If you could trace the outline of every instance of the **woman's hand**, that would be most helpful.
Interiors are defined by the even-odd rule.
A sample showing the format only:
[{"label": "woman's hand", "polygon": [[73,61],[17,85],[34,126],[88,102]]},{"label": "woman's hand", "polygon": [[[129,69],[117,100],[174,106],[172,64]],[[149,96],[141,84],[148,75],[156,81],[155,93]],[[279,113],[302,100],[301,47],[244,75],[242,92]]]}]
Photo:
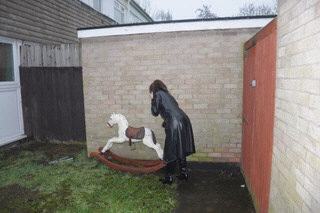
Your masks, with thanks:
[{"label": "woman's hand", "polygon": [[149,94],[151,99],[153,99],[153,92],[152,92]]}]

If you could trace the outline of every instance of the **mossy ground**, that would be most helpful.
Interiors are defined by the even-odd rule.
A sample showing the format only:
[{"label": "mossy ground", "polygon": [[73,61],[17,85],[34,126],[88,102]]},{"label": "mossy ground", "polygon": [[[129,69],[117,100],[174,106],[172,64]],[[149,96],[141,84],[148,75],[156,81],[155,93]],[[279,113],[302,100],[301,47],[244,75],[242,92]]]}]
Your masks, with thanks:
[{"label": "mossy ground", "polygon": [[[70,145],[62,144],[56,144],[45,142],[36,142],[22,149],[17,149],[0,153],[0,212],[127,212],[173,212],[177,206],[176,195],[177,184],[163,186],[158,180],[158,176],[153,174],[145,175],[134,175],[127,173],[117,172],[106,167],[105,165],[94,159],[88,159],[85,146],[80,144],[74,144]],[[74,162],[62,162],[52,165],[46,163],[65,156],[74,157]]]}]

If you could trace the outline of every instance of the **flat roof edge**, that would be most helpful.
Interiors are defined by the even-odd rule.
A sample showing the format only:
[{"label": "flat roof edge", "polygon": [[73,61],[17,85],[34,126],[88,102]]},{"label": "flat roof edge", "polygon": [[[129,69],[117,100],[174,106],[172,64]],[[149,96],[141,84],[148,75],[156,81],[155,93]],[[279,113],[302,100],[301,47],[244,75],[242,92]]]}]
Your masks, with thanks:
[{"label": "flat roof edge", "polygon": [[83,28],[78,29],[78,38],[86,38],[107,36],[124,35],[140,34],[153,33],[168,32],[191,31],[205,30],[224,29],[254,28],[260,28],[265,26],[277,16],[258,16],[256,17],[232,17],[209,19],[183,20],[172,21],[164,22],[140,23],[136,24],[118,25],[108,26],[103,27]]}]

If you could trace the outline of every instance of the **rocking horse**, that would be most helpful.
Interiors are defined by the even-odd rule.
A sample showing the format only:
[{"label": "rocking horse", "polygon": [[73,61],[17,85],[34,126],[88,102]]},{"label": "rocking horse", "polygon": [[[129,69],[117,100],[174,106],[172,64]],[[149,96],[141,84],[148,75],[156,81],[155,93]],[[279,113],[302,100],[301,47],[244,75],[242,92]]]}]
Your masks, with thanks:
[{"label": "rocking horse", "polygon": [[[102,148],[101,146],[99,149],[99,153],[93,152],[90,153],[90,157],[95,157],[97,158],[108,166],[116,170],[132,172],[133,173],[148,173],[156,171],[165,166],[165,165],[162,161],[163,155],[163,151],[159,143],[157,143],[156,138],[154,133],[151,129],[143,127],[136,128],[129,126],[127,119],[121,114],[114,114],[114,113],[110,116],[110,120],[106,123],[111,129],[114,124],[118,124],[118,137],[114,137],[108,140],[107,144]],[[160,159],[159,160],[149,161],[136,160],[120,157],[109,151],[113,144],[114,143],[123,143],[128,140],[130,147],[132,143],[141,142],[148,147],[154,149]],[[145,166],[139,168],[116,164],[107,159],[111,157],[115,160],[127,164],[141,166]]]}]

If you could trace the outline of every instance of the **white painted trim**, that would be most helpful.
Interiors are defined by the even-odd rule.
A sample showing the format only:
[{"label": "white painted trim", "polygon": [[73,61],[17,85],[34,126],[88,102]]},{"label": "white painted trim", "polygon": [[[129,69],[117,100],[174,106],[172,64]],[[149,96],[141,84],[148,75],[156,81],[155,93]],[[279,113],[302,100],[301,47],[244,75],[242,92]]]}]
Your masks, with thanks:
[{"label": "white painted trim", "polygon": [[27,137],[26,135],[17,135],[19,136],[15,136],[6,138],[0,140],[0,146],[1,146],[17,141],[23,139]]},{"label": "white painted trim", "polygon": [[15,39],[12,39],[7,37],[0,36],[0,39],[2,42],[13,43],[18,40]]},{"label": "white painted trim", "polygon": [[13,39],[5,37],[0,36],[0,42],[7,43],[12,45],[13,54],[14,70],[14,81],[2,82],[0,82],[0,90],[2,87],[6,87],[10,86],[13,87],[17,85],[21,86],[20,85],[19,71],[20,59],[20,54],[19,47],[20,41]]},{"label": "white painted trim", "polygon": [[23,113],[22,104],[21,85],[20,78],[20,72],[19,68],[21,64],[20,58],[21,60],[20,50],[22,45],[22,41],[18,40],[16,42],[16,53],[17,59],[15,63],[16,63],[17,72],[16,79],[14,79],[18,82],[18,86],[19,88],[17,90],[18,110],[19,114],[20,130],[21,134],[25,134],[24,127]]},{"label": "white painted trim", "polygon": [[222,20],[202,21],[186,22],[182,22],[164,23],[158,24],[136,25],[128,26],[110,27],[94,29],[90,29],[78,30],[78,38],[87,38],[107,36],[124,35],[140,34],[151,33],[170,32],[187,31],[210,30],[223,29],[228,29],[251,28],[261,28],[265,26],[274,19],[272,18],[253,18],[249,19],[244,19]]}]

